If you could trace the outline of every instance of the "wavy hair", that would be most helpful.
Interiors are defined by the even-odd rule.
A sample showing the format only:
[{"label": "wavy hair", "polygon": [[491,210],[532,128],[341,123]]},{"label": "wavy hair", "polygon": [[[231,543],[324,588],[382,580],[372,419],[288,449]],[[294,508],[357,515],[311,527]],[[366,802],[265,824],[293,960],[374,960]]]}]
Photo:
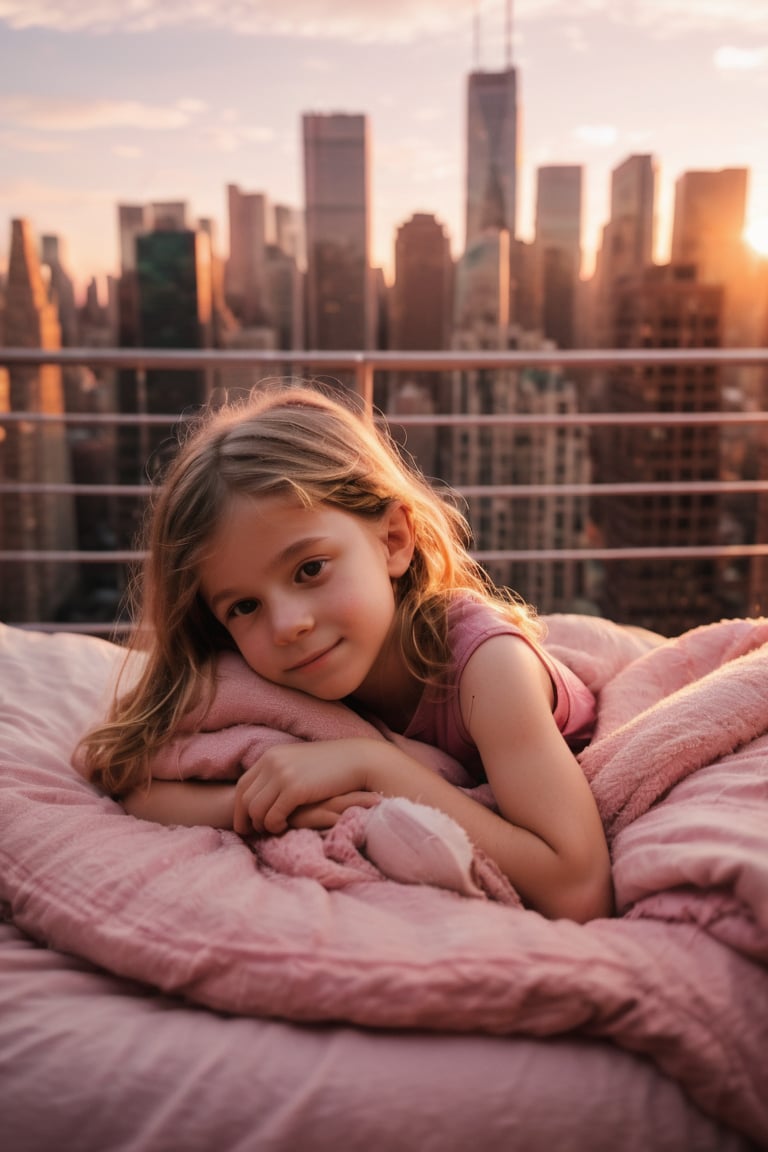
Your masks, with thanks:
[{"label": "wavy hair", "polygon": [[533,610],[512,595],[494,587],[481,567],[469,556],[470,531],[449,490],[438,492],[394,443],[386,430],[337,397],[332,398],[313,386],[285,383],[279,387],[263,386],[248,399],[208,413],[186,435],[148,509],[145,564],[133,595],[135,624],[130,649],[142,653],[140,675],[126,691],[117,691],[106,722],[85,736],[77,753],[80,769],[110,794],[119,795],[147,780],[150,754],[173,735],[180,718],[212,685],[215,654],[234,643],[200,596],[198,569],[230,498],[236,494],[258,497],[291,494],[309,508],[322,502],[363,518],[378,518],[394,502],[402,503],[411,517],[415,546],[409,570],[395,581],[396,635],[410,671],[424,682],[438,682],[449,664],[446,621],[449,602],[460,593],[491,604],[530,635],[539,633]]}]

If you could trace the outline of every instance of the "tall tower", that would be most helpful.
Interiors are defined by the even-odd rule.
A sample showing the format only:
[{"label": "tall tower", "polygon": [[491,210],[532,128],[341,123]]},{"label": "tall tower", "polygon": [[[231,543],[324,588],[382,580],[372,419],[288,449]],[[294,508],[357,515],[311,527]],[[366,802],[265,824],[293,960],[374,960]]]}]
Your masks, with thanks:
[{"label": "tall tower", "polygon": [[267,288],[266,250],[273,237],[271,206],[266,196],[260,193],[243,193],[237,185],[230,184],[227,189],[229,224],[229,253],[225,273],[225,295],[227,303],[236,317],[246,326],[264,325],[270,311]]},{"label": "tall tower", "polygon": [[[203,349],[211,347],[212,323],[212,290],[210,240],[206,232],[187,230],[157,230],[137,238],[137,269],[139,300],[139,332],[141,347],[161,349]],[[147,413],[177,413],[205,404],[210,394],[209,373],[203,370],[172,370],[155,368],[147,370],[143,406]],[[163,428],[146,433],[150,453],[168,436],[168,430]],[[145,460],[140,460],[140,467],[145,467]]]},{"label": "tall tower", "polygon": [[[765,294],[761,293],[757,264],[743,239],[749,174],[747,168],[684,172],[676,182],[671,250],[673,259],[684,260],[695,265],[698,279],[704,284],[721,286],[724,296],[722,341],[725,348],[760,346],[765,340]],[[740,478],[754,477],[765,464],[762,442],[765,434],[757,426],[723,427],[721,441],[723,465],[727,474]],[[722,375],[731,405],[742,408],[762,407],[765,399],[763,374],[759,368],[748,366],[725,366]],[[755,493],[724,501],[724,513],[744,543],[755,540],[761,500]],[[764,589],[761,597],[754,593],[749,611],[755,611],[755,600],[765,597]],[[760,571],[760,564],[753,563],[754,572]]]},{"label": "tall tower", "polygon": [[701,283],[724,285],[725,305],[723,341],[725,347],[750,346],[758,342],[763,333],[759,331],[761,318],[755,308],[755,292],[748,251],[742,237],[745,221],[749,170],[740,168],[715,171],[695,171],[683,173],[676,182],[671,249],[672,262],[694,264]]},{"label": "tall tower", "polygon": [[295,208],[280,204],[276,204],[274,209],[275,223],[275,239],[278,249],[284,254],[293,258],[299,270],[303,271],[306,266],[306,246],[304,213]]},{"label": "tall tower", "polygon": [[475,68],[468,77],[466,131],[466,224],[465,247],[469,248],[487,228],[506,229],[512,242],[516,237],[518,152],[519,146],[517,73],[511,62],[511,3],[507,3],[505,68],[501,71],[486,71],[479,68],[479,46],[480,38],[479,15],[475,16]]},{"label": "tall tower", "polygon": [[[210,237],[206,231],[178,227],[186,217],[169,204],[166,211],[156,213],[156,218],[169,226],[163,230],[151,229],[152,210],[124,205],[120,210],[121,253],[123,261],[120,291],[120,344],[124,347],[142,347],[160,349],[203,349],[211,346],[213,282]],[[150,427],[139,418],[145,413],[172,414],[204,403],[210,394],[209,371],[154,369],[142,371],[127,369],[118,373],[118,403],[121,414],[137,415],[136,421],[119,426],[117,438],[116,467],[119,483],[134,484],[146,482],[148,459],[168,434],[168,428]],[[119,548],[132,546],[141,523],[143,506],[139,498],[123,497],[117,505],[116,535]]]},{"label": "tall tower", "polygon": [[582,167],[577,165],[553,165],[538,168],[535,216],[535,241],[538,297],[540,301],[541,328],[546,338],[553,341],[561,348],[573,348],[576,343],[576,313],[581,257],[582,193]]},{"label": "tall tower", "polygon": [[[700,284],[692,266],[665,265],[648,268],[639,276],[618,284],[613,345],[618,348],[720,347],[723,295],[720,286]],[[670,636],[732,613],[716,561],[680,559],[619,562],[607,569],[602,602],[603,612],[612,619],[653,629]],[[600,450],[596,468],[600,482],[617,483],[643,481],[661,484],[689,480],[715,481],[720,477],[721,437],[718,425],[638,426],[626,424],[594,440],[593,450]],[[662,491],[640,495],[594,496],[592,513],[608,547],[649,547],[711,545],[718,541],[723,509],[716,495],[709,493],[671,493]],[[721,407],[721,380],[719,367],[706,363],[698,365],[619,366],[611,370],[606,391],[607,409],[616,413],[671,412],[718,412]]]},{"label": "tall tower", "polygon": [[41,239],[42,251],[42,262],[50,271],[50,295],[57,308],[63,346],[76,346],[78,342],[78,322],[74,286],[73,282],[66,270],[62,250],[62,245],[58,236],[45,234]]},{"label": "tall tower", "polygon": [[449,238],[443,225],[431,214],[417,213],[398,228],[395,244],[395,279],[392,291],[391,347],[400,350],[444,350],[450,346],[452,279],[453,268]]},{"label": "tall tower", "polygon": [[[61,348],[60,327],[55,308],[47,296],[32,230],[27,220],[17,219],[12,222],[5,314],[5,341],[9,346],[55,349]],[[70,550],[77,546],[72,496],[29,493],[0,497],[0,528],[6,548],[24,550]],[[54,618],[76,586],[77,570],[73,563],[32,562],[15,563],[6,567],[0,580],[0,618],[10,623]],[[31,422],[10,424],[0,448],[0,474],[16,481],[35,483],[68,483],[71,478],[68,446],[64,423],[54,421],[38,424]],[[60,368],[55,365],[10,367],[8,401],[10,411],[32,411],[52,418],[65,412]]]},{"label": "tall tower", "polygon": [[594,278],[592,328],[589,341],[598,347],[610,347],[615,331],[614,311],[617,285],[625,278],[638,276],[653,263],[656,221],[657,163],[652,155],[638,154],[629,157],[613,170],[611,175],[610,216],[604,228]]},{"label": "tall tower", "polygon": [[307,260],[307,315],[309,348],[320,350],[350,350],[371,348],[373,336],[372,278],[370,268],[370,180],[368,119],[362,114],[304,114],[303,125]]},{"label": "tall tower", "polygon": [[742,235],[745,222],[748,174],[748,169],[726,169],[718,171],[699,171],[683,173],[676,182],[671,251],[672,263],[696,265],[698,278],[705,283],[723,283],[733,276],[735,258],[743,249]]},{"label": "tall tower", "polygon": [[614,169],[611,176],[610,215],[610,254],[611,272],[614,277],[637,273],[652,264],[655,244],[657,164],[653,156],[648,154],[637,154],[629,157]]},{"label": "tall tower", "polygon": [[[118,291],[118,321],[119,343],[122,348],[136,346],[138,342],[138,293],[136,273],[136,245],[137,237],[145,233],[149,227],[149,212],[145,205],[132,205],[120,204],[118,208],[118,237],[120,261],[120,277]],[[131,380],[134,373],[130,373]]]},{"label": "tall tower", "polygon": [[[120,274],[117,291],[117,317],[118,343],[121,348],[134,348],[140,345],[139,322],[139,296],[137,266],[137,241],[151,228],[150,209],[145,204],[118,204],[118,238],[120,265]],[[145,456],[145,431],[138,423],[125,424],[117,429],[115,454],[117,479],[124,483],[136,483],[143,479],[141,469]],[[138,500],[121,498],[115,505],[115,534],[118,547],[131,547],[141,520],[141,506]],[[138,413],[140,409],[140,395],[139,374],[135,368],[120,368],[116,374],[117,402],[118,411],[124,415]]]},{"label": "tall tower", "polygon": [[[449,349],[451,340],[453,265],[448,234],[443,226],[433,214],[417,213],[398,228],[395,243],[395,279],[392,287],[389,344],[392,349],[404,351],[414,350],[437,351]],[[386,406],[389,412],[426,414],[445,410],[449,400],[449,378],[446,372],[413,373],[394,373]],[[443,428],[415,428],[408,435],[408,446],[425,472],[432,474],[440,470],[438,447],[446,441]]]}]

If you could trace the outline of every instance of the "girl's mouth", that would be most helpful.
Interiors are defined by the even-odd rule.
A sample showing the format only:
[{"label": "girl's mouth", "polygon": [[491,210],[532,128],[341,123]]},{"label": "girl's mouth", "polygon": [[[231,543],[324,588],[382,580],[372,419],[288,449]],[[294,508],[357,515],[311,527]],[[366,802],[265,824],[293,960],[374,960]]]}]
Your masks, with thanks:
[{"label": "girl's mouth", "polygon": [[298,671],[305,670],[317,664],[337,648],[342,640],[338,640],[326,648],[306,657],[288,669],[289,674]]}]

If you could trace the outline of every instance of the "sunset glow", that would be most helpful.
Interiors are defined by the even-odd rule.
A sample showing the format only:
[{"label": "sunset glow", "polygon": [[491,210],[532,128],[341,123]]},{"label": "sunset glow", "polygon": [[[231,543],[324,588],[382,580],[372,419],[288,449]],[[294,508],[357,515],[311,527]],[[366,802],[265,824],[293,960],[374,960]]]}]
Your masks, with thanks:
[{"label": "sunset glow", "polygon": [[200,215],[214,220],[218,250],[227,252],[227,184],[266,194],[272,202],[300,208],[304,195],[300,124],[304,112],[366,113],[371,123],[372,259],[391,277],[396,229],[415,212],[434,212],[448,232],[455,257],[465,241],[465,89],[470,71],[503,69],[510,60],[517,70],[521,113],[517,206],[518,235],[528,241],[534,234],[536,172],[540,165],[583,165],[583,275],[590,276],[609,213],[612,170],[631,155],[652,154],[658,163],[656,260],[668,261],[675,182],[684,171],[749,169],[749,244],[763,254],[768,216],[768,172],[764,120],[768,57],[768,0],[705,4],[700,0],[595,0],[575,6],[567,0],[522,0],[514,6],[514,29],[507,38],[505,0],[409,0],[381,6],[326,0],[318,17],[316,0],[285,0],[277,7],[264,0],[148,0],[130,5],[111,0],[0,0],[0,154],[0,275],[7,261],[11,219],[26,216],[37,234],[59,235],[77,282],[118,270],[117,204],[186,200],[192,220]]},{"label": "sunset glow", "polygon": [[768,257],[768,217],[762,217],[751,222],[747,227],[744,234],[746,242],[760,255]]}]

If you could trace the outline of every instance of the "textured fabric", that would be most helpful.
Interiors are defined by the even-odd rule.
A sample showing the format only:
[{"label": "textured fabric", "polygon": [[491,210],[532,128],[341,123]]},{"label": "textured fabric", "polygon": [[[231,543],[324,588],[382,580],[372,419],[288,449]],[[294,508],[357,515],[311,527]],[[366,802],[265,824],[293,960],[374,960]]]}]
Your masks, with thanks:
[{"label": "textured fabric", "polygon": [[[549,646],[571,654],[598,698],[598,726],[581,760],[611,837],[617,916],[580,925],[428,882],[436,865],[460,863],[461,843],[418,846],[422,831],[411,823],[383,826],[385,856],[397,837],[396,864],[421,883],[398,883],[358,866],[355,829],[347,828],[329,856],[319,833],[261,839],[257,850],[229,831],[161,826],[133,818],[76,774],[68,761],[75,740],[97,718],[121,651],[89,637],[27,633],[0,626],[0,910],[17,928],[48,947],[17,958],[0,948],[0,1094],[5,1144],[15,1152],[45,1152],[51,1141],[28,1142],[29,1120],[49,1120],[61,1152],[136,1148],[307,1149],[464,1148],[472,1142],[453,1140],[459,1114],[471,1114],[478,1147],[588,1150],[733,1149],[728,1132],[689,1126],[680,1101],[767,1149],[768,953],[768,621],[727,621],[660,644],[588,617],[549,620]],[[499,1036],[494,1100],[504,1102],[498,1139],[485,1126],[485,1096],[461,1095],[462,1082],[444,1073],[445,1108],[434,1091],[437,1064],[427,1051],[401,1075],[424,1029],[441,1033],[432,1054],[450,1045],[450,1066],[467,1078],[476,1065],[446,1033],[471,1033],[480,1054]],[[358,1142],[354,1108],[330,1091],[312,1106],[311,1093],[335,1067],[344,1081],[365,1084],[365,1103],[381,1125],[405,1116],[400,1140]],[[118,1014],[66,952],[130,980],[132,1043]],[[244,1095],[251,1127],[236,1148],[228,1138],[232,1096],[219,1088],[221,1068],[241,1100],[244,1067],[254,1092]],[[157,988],[217,1011],[230,1041],[157,998]],[[203,1144],[167,1122],[178,1109],[219,1127]],[[356,1062],[344,1046],[322,1047],[343,1023],[360,1028]],[[286,1026],[266,1032],[265,1017],[325,1025],[299,1038]],[[525,1041],[541,1055],[536,1073],[514,1061]],[[280,1128],[311,1119],[319,1141]],[[269,1038],[266,1062],[244,1038],[260,1034]],[[437,1145],[419,1137],[425,1115],[442,1140]],[[136,1046],[158,1055],[159,1067],[136,1063]],[[262,1030],[245,1030],[237,1016],[261,1017]],[[395,803],[373,810],[377,818],[403,815]],[[578,1038],[570,1059],[557,1069],[556,1055]],[[519,1112],[533,1096],[542,1102],[535,1114]],[[123,1124],[143,1125],[131,1144]],[[399,1028],[402,1046],[382,1038]],[[34,958],[45,969],[33,987]],[[143,1108],[156,1083],[165,1090]]]},{"label": "textured fabric", "polygon": [[582,749],[591,737],[595,725],[596,707],[594,694],[573,671],[486,605],[463,599],[453,606],[449,618],[449,644],[454,664],[447,688],[426,688],[405,733],[407,737],[438,747],[456,760],[477,779],[484,779],[483,767],[476,747],[464,725],[459,704],[459,690],[462,676],[471,657],[484,642],[495,636],[508,635],[517,637],[537,654],[549,673],[554,691],[553,716],[564,738],[575,751]]},{"label": "textured fabric", "polygon": [[704,1115],[679,1087],[642,1056],[579,1036],[539,1038],[359,1029],[342,1024],[318,1026],[215,1013],[101,971],[71,955],[35,945],[9,924],[0,924],[0,1098],[3,1149],[7,1152],[301,1152],[509,1152],[516,1148],[531,1152],[755,1152],[747,1139]]}]

